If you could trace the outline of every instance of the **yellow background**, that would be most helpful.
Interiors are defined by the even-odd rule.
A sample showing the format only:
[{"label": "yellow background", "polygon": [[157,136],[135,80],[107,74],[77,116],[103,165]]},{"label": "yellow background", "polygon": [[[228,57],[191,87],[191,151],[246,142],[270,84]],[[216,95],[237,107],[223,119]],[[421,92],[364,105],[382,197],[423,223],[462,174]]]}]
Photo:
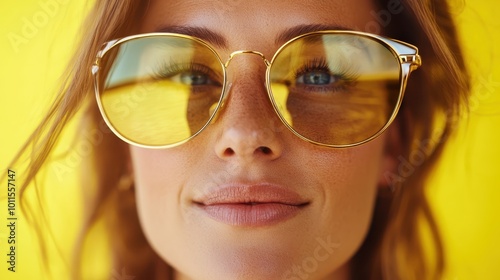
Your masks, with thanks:
[{"label": "yellow background", "polygon": [[[472,279],[496,279],[500,273],[500,218],[500,162],[500,25],[497,14],[500,10],[500,5],[493,0],[484,0],[454,5],[455,17],[459,25],[468,63],[472,70],[474,88],[469,118],[461,122],[460,129],[431,180],[429,194],[443,233],[449,259],[449,269],[445,279],[453,280]],[[15,153],[34,128],[44,111],[50,104],[70,55],[76,46],[79,26],[87,9],[86,1],[50,0],[24,0],[13,2],[3,1],[0,5],[2,13],[0,20],[0,172],[4,172]],[[74,238],[80,217],[79,192],[77,183],[78,165],[80,159],[77,154],[73,162],[61,162],[68,167],[64,172],[50,165],[46,169],[46,176],[41,179],[48,191],[41,195],[46,203],[54,238],[61,245],[59,249],[64,257],[57,255],[55,244],[49,244],[52,260],[50,267],[55,279],[66,279],[71,248],[70,241]],[[7,272],[7,230],[6,223],[7,207],[5,201],[0,201],[0,279],[49,279],[42,276],[42,259],[38,255],[37,237],[30,230],[25,218],[18,215],[17,234],[17,273]],[[7,181],[3,179],[0,183],[0,197],[6,197]],[[97,274],[101,263],[109,263],[107,259],[95,259]],[[58,3],[49,11],[44,9],[41,3]],[[60,150],[72,143],[65,139],[60,146]],[[25,39],[13,44],[13,37]],[[17,173],[18,180],[22,180],[23,174]],[[34,28],[28,29],[30,21]]]}]

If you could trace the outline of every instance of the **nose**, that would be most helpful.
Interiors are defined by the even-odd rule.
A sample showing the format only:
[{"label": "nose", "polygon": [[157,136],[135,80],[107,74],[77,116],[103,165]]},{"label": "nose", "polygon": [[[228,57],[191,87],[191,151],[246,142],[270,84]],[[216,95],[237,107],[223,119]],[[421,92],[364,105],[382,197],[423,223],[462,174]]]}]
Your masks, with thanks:
[{"label": "nose", "polygon": [[233,159],[247,162],[251,162],[255,160],[264,160],[268,161],[276,159],[280,157],[282,152],[282,147],[279,143],[278,139],[274,136],[272,131],[265,132],[263,129],[257,129],[250,127],[245,127],[240,124],[236,124],[225,128],[219,140],[217,141],[215,149],[218,157],[225,160],[229,160]]},{"label": "nose", "polygon": [[270,161],[279,158],[283,151],[283,143],[280,134],[284,127],[275,113],[269,100],[264,80],[265,66],[259,58],[251,55],[232,60],[229,72],[231,85],[223,108],[218,118],[219,123],[217,126],[219,131],[215,146],[215,151],[218,157],[224,160],[238,160],[249,162],[257,160]]}]

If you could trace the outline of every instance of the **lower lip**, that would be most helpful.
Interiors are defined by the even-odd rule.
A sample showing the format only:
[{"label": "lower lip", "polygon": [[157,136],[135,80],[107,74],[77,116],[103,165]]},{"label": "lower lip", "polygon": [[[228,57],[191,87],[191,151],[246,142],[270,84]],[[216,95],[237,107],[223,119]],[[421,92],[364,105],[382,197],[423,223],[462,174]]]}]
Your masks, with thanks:
[{"label": "lower lip", "polygon": [[266,226],[273,225],[291,218],[298,214],[304,206],[302,205],[291,205],[279,203],[262,203],[253,205],[245,204],[224,204],[200,205],[201,209],[210,217],[215,220],[229,225],[238,226]]}]

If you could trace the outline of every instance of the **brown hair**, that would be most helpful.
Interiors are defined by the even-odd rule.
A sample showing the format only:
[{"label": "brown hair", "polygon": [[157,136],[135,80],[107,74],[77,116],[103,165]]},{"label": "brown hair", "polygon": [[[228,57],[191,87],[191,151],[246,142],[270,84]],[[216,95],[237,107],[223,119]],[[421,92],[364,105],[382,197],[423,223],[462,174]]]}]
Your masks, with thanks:
[{"label": "brown hair", "polygon": [[[414,44],[419,47],[424,65],[410,78],[398,120],[403,148],[395,154],[396,158],[405,159],[412,164],[413,172],[387,174],[390,191],[380,190],[369,235],[353,259],[352,274],[354,279],[438,279],[444,270],[444,251],[437,227],[425,195],[425,181],[439,157],[461,111],[461,105],[467,103],[469,83],[449,6],[446,1],[410,0],[401,0],[404,10],[392,17],[390,26],[384,30],[387,35]],[[66,124],[86,102],[91,102],[86,108],[81,123],[81,129],[98,134],[99,143],[93,147],[94,151],[86,163],[94,177],[84,176],[82,186],[95,186],[84,191],[90,194],[86,201],[85,217],[75,251],[74,278],[79,278],[81,274],[81,255],[90,230],[97,221],[102,221],[107,225],[115,272],[125,268],[128,274],[143,279],[167,278],[171,270],[149,245],[142,232],[136,210],[133,190],[121,190],[127,183],[124,176],[127,172],[128,152],[127,146],[109,133],[93,101],[93,84],[90,72],[96,52],[105,41],[134,34],[136,30],[133,19],[141,19],[148,5],[143,2],[128,0],[97,0],[84,25],[85,29],[80,46],[68,68],[66,81],[49,112],[17,156],[17,160],[32,147],[31,163],[28,167],[26,180],[21,187],[21,196],[40,170],[53,149],[60,134]],[[426,247],[434,248],[432,264],[428,262]],[[417,162],[410,159],[419,151],[426,157]],[[427,233],[430,246],[423,246],[422,233]],[[379,7],[386,7],[388,2],[380,0]]]}]

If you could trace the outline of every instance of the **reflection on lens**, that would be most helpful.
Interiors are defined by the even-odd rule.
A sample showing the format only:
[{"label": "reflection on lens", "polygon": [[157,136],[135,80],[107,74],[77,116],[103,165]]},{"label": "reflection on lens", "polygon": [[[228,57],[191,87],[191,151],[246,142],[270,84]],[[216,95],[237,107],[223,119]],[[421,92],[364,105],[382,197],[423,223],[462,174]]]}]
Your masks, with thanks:
[{"label": "reflection on lens", "polygon": [[400,65],[392,51],[379,42],[369,37],[363,37],[351,34],[314,34],[296,40],[285,46],[275,58],[270,69],[270,79],[272,96],[282,117],[296,132],[313,141],[333,145],[347,145],[364,141],[377,133],[387,124],[397,105],[400,89]]},{"label": "reflection on lens", "polygon": [[159,146],[173,144],[187,139],[198,132],[208,123],[221,96],[223,83],[223,67],[217,56],[207,46],[194,40],[173,36],[141,37],[127,41],[114,48],[103,57],[101,68],[105,70],[101,77],[100,86],[100,99],[105,114],[114,129],[122,136],[136,143],[153,146]]}]

